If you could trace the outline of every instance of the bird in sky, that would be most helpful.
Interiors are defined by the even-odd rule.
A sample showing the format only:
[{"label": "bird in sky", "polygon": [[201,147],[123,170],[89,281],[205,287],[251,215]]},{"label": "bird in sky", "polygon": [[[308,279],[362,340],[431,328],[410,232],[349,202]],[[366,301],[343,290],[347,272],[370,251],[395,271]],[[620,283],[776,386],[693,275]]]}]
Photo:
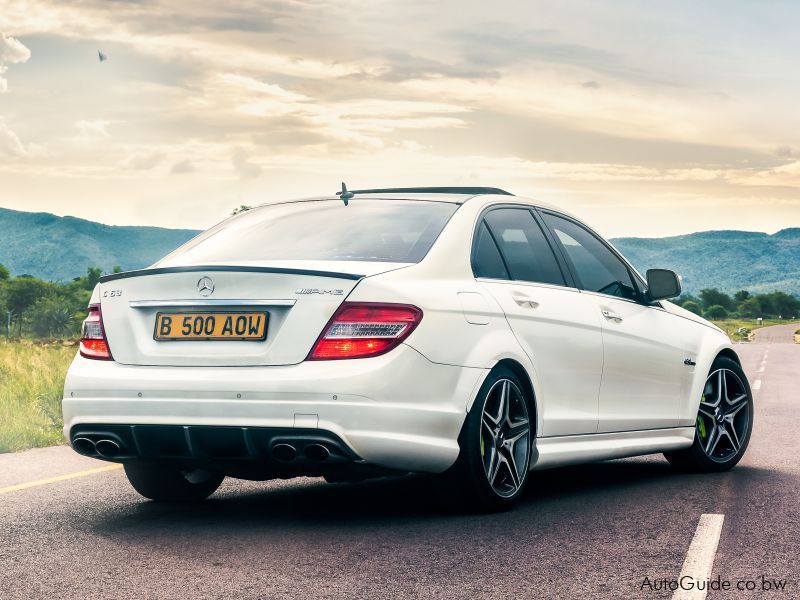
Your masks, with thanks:
[{"label": "bird in sky", "polygon": [[107,60],[108,59],[107,55],[98,50],[98,57],[100,62],[103,62]]}]

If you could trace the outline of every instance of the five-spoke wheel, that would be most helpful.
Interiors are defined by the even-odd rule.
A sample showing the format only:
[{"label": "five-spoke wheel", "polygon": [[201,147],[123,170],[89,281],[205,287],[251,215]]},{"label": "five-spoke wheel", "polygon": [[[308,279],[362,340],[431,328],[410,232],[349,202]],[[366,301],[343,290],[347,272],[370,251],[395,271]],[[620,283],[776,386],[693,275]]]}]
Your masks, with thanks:
[{"label": "five-spoke wheel", "polygon": [[748,444],[752,428],[753,414],[752,394],[740,364],[727,357],[720,357],[715,360],[703,389],[696,418],[695,440],[690,448],[664,454],[674,466],[684,469],[696,471],[722,471],[732,468],[740,459]]},{"label": "five-spoke wheel", "polygon": [[468,415],[459,437],[460,454],[454,466],[438,478],[440,490],[451,504],[481,511],[494,511],[508,509],[519,499],[527,483],[534,431],[533,404],[520,377],[510,369],[501,366],[495,368],[484,382]]},{"label": "five-spoke wheel", "polygon": [[530,448],[530,421],[525,397],[516,384],[510,379],[505,378],[497,380],[486,394],[483,409],[480,445],[484,468],[489,484],[500,497],[512,497],[519,489],[529,462]]},{"label": "five-spoke wheel", "polygon": [[720,368],[711,373],[706,382],[701,400],[697,417],[697,435],[701,441],[703,449],[711,460],[724,462],[739,451],[750,424],[750,405],[749,394],[739,376],[732,369]]}]

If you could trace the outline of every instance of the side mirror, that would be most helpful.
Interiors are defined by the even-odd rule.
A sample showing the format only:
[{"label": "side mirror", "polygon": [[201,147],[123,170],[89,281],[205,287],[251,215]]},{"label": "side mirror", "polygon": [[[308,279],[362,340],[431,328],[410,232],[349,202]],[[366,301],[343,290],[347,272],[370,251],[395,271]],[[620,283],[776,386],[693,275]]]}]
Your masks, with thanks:
[{"label": "side mirror", "polygon": [[648,269],[646,275],[648,288],[647,293],[648,300],[653,301],[677,297],[681,295],[681,286],[679,278],[675,272],[665,269]]}]

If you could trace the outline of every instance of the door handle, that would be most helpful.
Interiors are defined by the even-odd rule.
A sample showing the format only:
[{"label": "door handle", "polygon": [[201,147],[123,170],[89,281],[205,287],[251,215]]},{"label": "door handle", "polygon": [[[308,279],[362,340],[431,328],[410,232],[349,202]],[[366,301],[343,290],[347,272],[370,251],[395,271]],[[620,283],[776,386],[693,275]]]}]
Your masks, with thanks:
[{"label": "door handle", "polygon": [[607,309],[602,309],[602,315],[607,319],[618,323],[623,321],[622,317],[617,313],[611,310]]},{"label": "door handle", "polygon": [[538,307],[539,303],[534,300],[526,295],[516,293],[512,293],[512,298],[519,306],[534,309]]}]

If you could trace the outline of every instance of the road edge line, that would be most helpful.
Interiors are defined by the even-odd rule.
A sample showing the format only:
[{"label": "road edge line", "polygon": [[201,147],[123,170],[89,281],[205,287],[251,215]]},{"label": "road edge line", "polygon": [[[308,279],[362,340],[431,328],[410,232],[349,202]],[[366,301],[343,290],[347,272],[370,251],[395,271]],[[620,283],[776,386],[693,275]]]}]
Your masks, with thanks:
[{"label": "road edge line", "polygon": [[31,488],[42,486],[91,475],[116,470],[122,468],[121,464],[110,465],[62,475],[13,485],[6,487],[0,489],[0,495],[6,494]]}]

